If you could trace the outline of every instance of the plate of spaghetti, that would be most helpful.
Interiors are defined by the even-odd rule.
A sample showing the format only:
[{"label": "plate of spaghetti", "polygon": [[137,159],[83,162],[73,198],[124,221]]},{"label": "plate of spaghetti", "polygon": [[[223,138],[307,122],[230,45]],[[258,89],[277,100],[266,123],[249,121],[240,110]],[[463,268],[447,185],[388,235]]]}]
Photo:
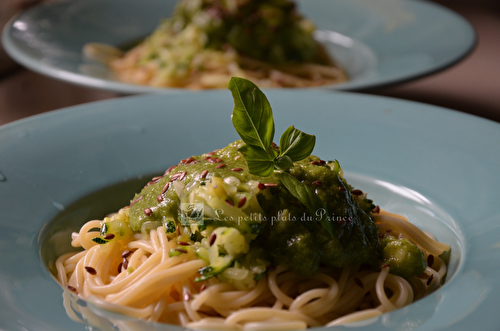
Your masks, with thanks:
[{"label": "plate of spaghetti", "polygon": [[500,129],[497,123],[433,106],[385,98],[321,91],[274,90],[264,93],[248,80],[233,78],[229,91],[206,91],[186,98],[184,94],[137,96],[67,108],[15,122],[0,128],[0,154],[9,156],[0,160],[1,264],[0,327],[4,330],[87,330],[170,330],[174,329],[259,330],[335,329],[382,330],[409,327],[420,330],[466,330],[479,321],[483,330],[496,330],[500,320],[492,311],[498,300],[498,212],[495,206]]},{"label": "plate of spaghetti", "polygon": [[473,28],[460,16],[442,7],[428,2],[387,0],[339,0],[326,2],[318,0],[287,0],[259,1],[237,0],[225,1],[205,0],[131,1],[93,0],[85,2],[66,0],[39,5],[14,18],[5,28],[2,37],[4,48],[16,60],[31,70],[76,84],[123,93],[141,93],[159,91],[187,91],[225,88],[232,76],[249,79],[262,88],[320,88],[350,90],[360,90],[402,82],[431,74],[454,64],[466,56],[474,47],[476,38]]}]

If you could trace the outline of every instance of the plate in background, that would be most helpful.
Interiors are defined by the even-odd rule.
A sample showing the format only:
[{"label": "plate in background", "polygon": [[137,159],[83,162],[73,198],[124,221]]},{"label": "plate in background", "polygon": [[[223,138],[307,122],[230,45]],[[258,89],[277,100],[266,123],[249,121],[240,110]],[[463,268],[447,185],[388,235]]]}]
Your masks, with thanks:
[{"label": "plate in background", "polygon": [[[7,331],[64,330],[86,330],[86,326],[72,321],[65,312],[63,301],[70,310],[87,309],[85,315],[97,329],[113,330],[113,323],[119,320],[131,328],[166,330],[167,326],[150,324],[97,310],[63,291],[49,273],[47,266],[56,250],[68,245],[70,232],[75,230],[90,217],[100,217],[129,203],[134,192],[150,179],[181,159],[223,147],[238,138],[230,120],[233,102],[229,91],[202,91],[186,98],[184,94],[156,94],[123,98],[77,106],[24,119],[0,127],[0,297],[0,329]],[[293,123],[299,129],[316,135],[317,142],[314,153],[325,159],[338,159],[346,172],[347,180],[364,191],[382,207],[408,216],[410,220],[452,246],[449,275],[446,284],[436,292],[409,306],[382,316],[366,327],[358,326],[358,330],[417,329],[421,331],[439,330],[468,331],[481,324],[481,330],[498,330],[500,315],[496,313],[500,300],[500,213],[498,209],[498,189],[500,185],[500,124],[469,115],[419,103],[363,95],[315,90],[274,90],[265,92],[273,108],[277,136]],[[168,326],[168,330],[183,330],[183,328]],[[334,330],[354,329],[340,326]]]},{"label": "plate in background", "polygon": [[[426,1],[412,0],[298,0],[300,12],[316,24],[318,39],[324,42],[330,52],[346,69],[351,78],[349,82],[320,88],[347,90],[363,90],[403,82],[437,72],[454,64],[466,56],[474,47],[476,40],[475,32],[469,23],[460,16],[442,6]],[[82,46],[89,42],[101,42],[119,46],[142,39],[154,30],[162,18],[169,16],[177,0],[119,0],[66,0],[42,4],[30,9],[11,20],[3,30],[2,42],[9,55],[24,66],[36,72],[79,85],[128,94],[164,91],[174,92],[185,91],[181,89],[151,87],[118,82],[112,79],[110,71],[104,66],[88,62],[82,55]]]}]

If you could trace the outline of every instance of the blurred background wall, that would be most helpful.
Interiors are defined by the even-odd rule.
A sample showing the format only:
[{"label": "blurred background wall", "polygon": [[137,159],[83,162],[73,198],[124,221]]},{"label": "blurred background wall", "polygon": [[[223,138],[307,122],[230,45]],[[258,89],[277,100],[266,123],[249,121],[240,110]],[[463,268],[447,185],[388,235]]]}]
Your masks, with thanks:
[{"label": "blurred background wall", "polygon": [[[366,91],[368,93],[418,101],[450,108],[500,122],[500,0],[434,0],[432,1],[449,8],[465,17],[474,27],[478,35],[478,42],[474,51],[465,59],[456,65],[437,74],[411,82],[395,86]],[[0,48],[0,125],[28,116],[47,111],[86,102],[106,99],[119,96],[113,93],[89,89],[72,85],[45,77],[24,69],[17,65]],[[17,13],[45,0],[0,0],[0,25],[4,26],[9,19]]]}]

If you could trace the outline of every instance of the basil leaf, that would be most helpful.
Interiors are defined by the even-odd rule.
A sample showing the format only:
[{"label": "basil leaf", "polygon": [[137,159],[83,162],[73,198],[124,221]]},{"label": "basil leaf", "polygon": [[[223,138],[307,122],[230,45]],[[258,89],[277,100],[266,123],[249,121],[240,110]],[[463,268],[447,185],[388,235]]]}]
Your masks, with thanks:
[{"label": "basil leaf", "polygon": [[274,161],[274,166],[275,164],[276,168],[284,170],[289,168],[293,167],[293,162],[291,158],[289,156],[285,155],[283,156],[277,157]]},{"label": "basil leaf", "polygon": [[280,156],[286,155],[290,157],[292,161],[299,161],[309,156],[312,152],[314,148],[315,144],[316,136],[307,134],[299,130],[294,128],[294,126],[290,126],[282,135],[280,139]]},{"label": "basil leaf", "polygon": [[[248,167],[251,174],[262,176],[264,177],[272,175],[274,168],[274,155],[270,155],[266,152],[259,148],[254,147],[249,145],[244,145],[238,149],[244,156],[247,162]],[[271,153],[274,154],[273,150]]]},{"label": "basil leaf", "polygon": [[246,144],[260,148],[264,151],[268,152],[274,137],[274,122],[271,107],[268,100],[262,91],[253,83],[245,79],[232,77],[229,83],[228,87],[233,96],[234,102],[234,106],[232,116],[232,121],[235,128],[240,137]]},{"label": "basil leaf", "polygon": [[298,180],[289,173],[283,172],[281,175],[281,181],[291,194],[307,207],[310,213],[314,216],[318,217],[321,223],[331,236],[334,236],[334,230],[333,225],[328,216],[329,214],[326,207],[322,201],[316,193],[303,183]]}]

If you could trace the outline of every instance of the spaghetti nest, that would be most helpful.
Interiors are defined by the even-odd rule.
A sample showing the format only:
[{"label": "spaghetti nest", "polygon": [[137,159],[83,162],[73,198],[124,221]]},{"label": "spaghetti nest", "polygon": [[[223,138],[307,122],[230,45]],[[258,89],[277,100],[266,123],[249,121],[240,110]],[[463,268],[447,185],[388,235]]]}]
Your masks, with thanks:
[{"label": "spaghetti nest", "polygon": [[224,277],[230,281],[222,281],[215,277],[199,282],[199,270],[209,264],[195,254],[198,243],[194,241],[188,228],[179,226],[171,233],[164,225],[144,233],[124,234],[123,238],[99,245],[92,238],[100,238],[103,223],[127,221],[129,206],[102,221],[96,220],[86,223],[79,232],[72,235],[72,246],[84,248],[83,252],[63,254],[56,262],[59,281],[64,287],[104,309],[146,320],[177,324],[190,328],[227,330],[300,329],[325,325],[329,326],[342,324],[377,316],[409,304],[435,290],[440,286],[446,273],[446,264],[438,255],[450,249],[449,245],[438,242],[431,235],[420,230],[402,216],[381,211],[373,216],[380,228],[380,240],[390,237],[406,238],[417,244],[426,257],[427,266],[422,274],[407,279],[390,273],[391,267],[389,263],[374,267],[364,265],[339,268],[322,267],[311,276],[298,275],[282,265],[268,265],[263,276],[246,289],[238,288],[237,281],[246,277],[241,269],[231,267],[225,270]]},{"label": "spaghetti nest", "polygon": [[330,58],[323,46],[314,40],[313,35],[315,28],[311,22],[298,14],[295,4],[287,0],[227,0],[223,1],[207,0],[198,1],[180,1],[171,17],[163,21],[154,32],[138,45],[124,53],[120,50],[111,46],[94,43],[87,44],[84,48],[84,54],[91,58],[105,63],[112,69],[117,79],[124,82],[162,87],[198,89],[225,88],[233,75],[251,80],[260,87],[304,87],[336,84],[348,80],[344,70]]}]

